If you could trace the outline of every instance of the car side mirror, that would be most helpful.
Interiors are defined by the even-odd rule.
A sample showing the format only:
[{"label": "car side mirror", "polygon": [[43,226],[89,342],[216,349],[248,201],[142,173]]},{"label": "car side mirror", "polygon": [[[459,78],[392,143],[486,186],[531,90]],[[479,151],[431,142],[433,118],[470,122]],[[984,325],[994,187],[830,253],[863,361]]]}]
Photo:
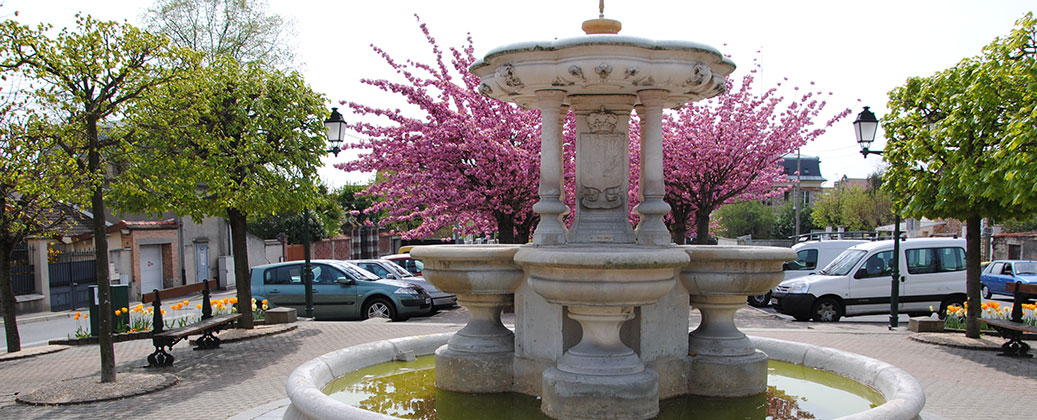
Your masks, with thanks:
[{"label": "car side mirror", "polygon": [[866,268],[862,267],[855,273],[854,277],[855,279],[859,279],[867,277],[867,272]]},{"label": "car side mirror", "polygon": [[791,262],[785,262],[782,267],[783,271],[786,271],[793,270],[793,268]]},{"label": "car side mirror", "polygon": [[394,280],[398,280],[401,278],[397,275],[392,273],[389,273],[387,276],[388,279]]}]

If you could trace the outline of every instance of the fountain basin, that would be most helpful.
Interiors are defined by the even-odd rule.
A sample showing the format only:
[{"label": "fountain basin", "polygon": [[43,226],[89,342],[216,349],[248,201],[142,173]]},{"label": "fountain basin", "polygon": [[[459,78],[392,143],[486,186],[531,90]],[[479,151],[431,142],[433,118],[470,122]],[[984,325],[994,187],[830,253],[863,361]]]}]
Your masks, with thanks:
[{"label": "fountain basin", "polygon": [[675,270],[687,265],[688,256],[682,249],[667,247],[650,247],[627,245],[570,245],[555,247],[524,246],[515,256],[515,261],[527,271],[529,285],[549,302],[562,305],[599,306],[634,306],[654,303],[674,287]]},{"label": "fountain basin", "polygon": [[735,70],[735,63],[708,45],[685,41],[661,41],[622,35],[590,35],[575,38],[517,43],[496,48],[471,66],[470,71],[481,78],[480,92],[487,96],[518,104],[528,108],[537,104],[536,90],[564,90],[570,95],[633,94],[646,89],[666,90],[664,107],[676,107],[688,102],[713,97],[723,92],[725,77]]},{"label": "fountain basin", "polygon": [[521,283],[524,277],[521,268],[514,264],[513,258],[520,245],[489,244],[483,245],[454,245],[431,245],[415,247],[411,252],[412,257],[422,260],[425,265],[422,274],[427,280],[444,292],[457,294],[512,294]]},{"label": "fountain basin", "polygon": [[789,248],[749,246],[685,245],[680,247],[689,254],[691,262],[679,273],[682,283],[691,295],[710,296],[746,296],[765,294],[782,281],[784,276],[782,266],[784,262],[795,260],[797,254]]},{"label": "fountain basin", "polygon": [[[293,371],[287,382],[286,390],[291,403],[283,418],[293,420],[341,419],[358,420],[386,420],[396,418],[356,408],[337,400],[321,392],[335,378],[365,367],[396,360],[411,352],[417,356],[432,354],[436,348],[445,344],[454,333],[439,334],[402,338],[365,344],[331,352],[308,362]],[[925,403],[924,391],[916,379],[904,371],[884,362],[844,351],[782,340],[759,337],[751,337],[754,344],[773,359],[828,371],[856,381],[877,391],[886,402],[869,410],[841,418],[838,420],[862,420],[867,419],[908,420],[918,418]]]}]

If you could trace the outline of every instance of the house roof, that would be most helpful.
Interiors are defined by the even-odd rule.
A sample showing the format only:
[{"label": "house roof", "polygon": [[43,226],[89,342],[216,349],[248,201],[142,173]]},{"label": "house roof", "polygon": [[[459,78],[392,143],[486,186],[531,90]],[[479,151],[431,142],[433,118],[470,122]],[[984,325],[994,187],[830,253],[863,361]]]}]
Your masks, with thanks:
[{"label": "house roof", "polygon": [[[820,161],[819,157],[813,156],[801,156],[798,158],[793,155],[784,156],[783,164],[784,173],[788,178],[793,183],[797,178],[802,181],[828,181],[821,174],[819,165]],[[797,177],[797,161],[799,164],[800,173]]]},{"label": "house roof", "polygon": [[993,237],[1037,237],[1037,230],[1032,232],[1004,232],[993,235]]}]

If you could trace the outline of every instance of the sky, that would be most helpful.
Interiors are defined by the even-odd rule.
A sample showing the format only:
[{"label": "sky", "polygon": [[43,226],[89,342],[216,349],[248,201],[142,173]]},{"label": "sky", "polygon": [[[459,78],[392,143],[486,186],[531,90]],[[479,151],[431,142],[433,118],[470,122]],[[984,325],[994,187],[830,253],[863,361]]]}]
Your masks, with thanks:
[{"label": "sky", "polygon": [[[836,123],[827,133],[802,148],[802,155],[820,157],[822,174],[831,182],[846,176],[859,179],[882,168],[881,156],[861,157],[851,124],[864,105],[869,107],[880,117],[887,112],[887,93],[913,76],[927,76],[977,54],[997,37],[1007,35],[1018,18],[1037,9],[1037,2],[1017,0],[874,0],[869,2],[773,0],[682,1],[668,0],[610,0],[605,2],[605,17],[622,21],[622,34],[652,39],[692,41],[713,46],[740,65],[732,76],[738,79],[759,60],[762,69],[756,84],[767,88],[787,78],[786,86],[808,86],[813,81],[817,90],[830,93],[826,116],[848,108],[852,115]],[[332,1],[326,0],[267,0],[271,11],[294,21],[296,66],[313,89],[326,95],[330,107],[344,100],[377,106],[407,109],[401,98],[361,83],[361,79],[393,77],[390,67],[370,49],[373,43],[397,59],[430,62],[433,57],[415,19],[418,14],[442,47],[462,46],[470,33],[474,40],[477,58],[495,47],[517,42],[582,36],[581,21],[598,17],[598,0],[526,0],[522,2],[433,0]],[[98,18],[139,24],[141,14],[153,3],[147,0],[4,0],[0,9],[0,17],[13,18],[27,24],[46,22],[59,28],[73,25],[76,11]],[[348,152],[328,157],[318,175],[330,187],[370,181],[371,174],[346,173],[331,166],[356,157]],[[885,143],[881,131],[871,150],[881,149]]]}]

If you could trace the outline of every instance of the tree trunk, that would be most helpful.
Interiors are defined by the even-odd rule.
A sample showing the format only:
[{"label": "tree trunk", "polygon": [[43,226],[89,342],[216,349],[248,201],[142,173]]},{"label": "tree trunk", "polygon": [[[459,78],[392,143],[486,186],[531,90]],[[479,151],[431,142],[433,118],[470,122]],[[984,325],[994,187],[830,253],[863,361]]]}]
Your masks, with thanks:
[{"label": "tree trunk", "polygon": [[237,307],[242,316],[238,322],[239,328],[246,329],[254,329],[254,321],[251,306],[252,299],[251,290],[251,279],[249,275],[249,269],[247,243],[247,214],[234,208],[227,208],[227,214],[231,229],[232,252],[234,263],[236,293],[238,302]]},{"label": "tree trunk", "polygon": [[979,338],[980,334],[979,327],[979,320],[981,312],[980,254],[981,240],[980,217],[973,216],[966,219],[966,278],[967,302],[968,306],[966,314],[966,336],[970,338]]},{"label": "tree trunk", "polygon": [[[105,220],[104,182],[96,182],[92,192],[91,205],[96,265],[95,273],[97,282],[98,298],[98,332],[101,363],[101,383],[116,382],[115,359],[113,341],[113,312],[111,298],[111,292],[108,274],[108,254],[107,231]],[[88,150],[88,171],[93,176],[102,176],[100,153],[98,142],[97,118],[87,120],[86,128],[88,139],[90,143]]]},{"label": "tree trunk", "polygon": [[500,243],[508,244],[525,243],[529,239],[524,237],[522,242],[518,242],[518,238],[515,233],[514,219],[508,215],[501,215],[496,217],[498,232],[498,239]]},{"label": "tree trunk", "polygon": [[3,317],[6,333],[7,352],[11,353],[16,352],[21,350],[20,343],[20,337],[16,320],[16,302],[14,294],[11,270],[11,258],[14,245],[5,241],[0,243],[0,305],[3,309]]},{"label": "tree trunk", "polygon": [[695,211],[696,219],[696,233],[695,244],[706,245],[711,244],[709,233],[709,224],[710,220],[709,215],[710,211],[707,209],[699,209]]}]

